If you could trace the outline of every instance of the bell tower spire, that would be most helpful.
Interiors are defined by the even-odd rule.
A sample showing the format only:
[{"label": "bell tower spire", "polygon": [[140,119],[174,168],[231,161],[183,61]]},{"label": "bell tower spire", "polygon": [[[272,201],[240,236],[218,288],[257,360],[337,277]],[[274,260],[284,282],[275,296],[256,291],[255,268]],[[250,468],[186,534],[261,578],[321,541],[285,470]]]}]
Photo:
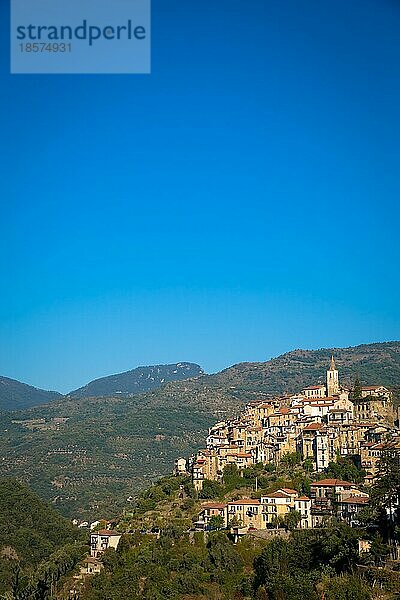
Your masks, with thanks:
[{"label": "bell tower spire", "polygon": [[338,371],[336,367],[334,357],[332,353],[330,362],[330,366],[327,372],[327,396],[330,397],[339,394],[340,390],[339,381],[339,376]]}]

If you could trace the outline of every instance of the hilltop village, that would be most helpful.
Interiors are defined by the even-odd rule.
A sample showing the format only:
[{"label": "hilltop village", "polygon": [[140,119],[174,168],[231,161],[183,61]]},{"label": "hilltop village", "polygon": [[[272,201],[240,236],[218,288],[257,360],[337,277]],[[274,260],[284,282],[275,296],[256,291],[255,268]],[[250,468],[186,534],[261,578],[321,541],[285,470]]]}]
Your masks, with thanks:
[{"label": "hilltop village", "polygon": [[[237,419],[216,423],[209,431],[205,447],[188,460],[180,458],[175,461],[175,474],[191,473],[194,488],[201,493],[204,480],[221,481],[227,466],[234,465],[239,472],[259,463],[277,465],[287,456],[295,454],[308,465],[310,471],[323,473],[330,463],[341,457],[354,457],[366,474],[363,489],[375,481],[380,455],[388,445],[394,450],[400,450],[400,433],[395,424],[392,393],[382,385],[360,386],[357,382],[352,390],[340,385],[339,374],[333,355],[326,376],[326,384],[310,386],[293,395],[248,403]],[[369,495],[353,482],[322,478],[311,484],[309,496],[301,495],[295,490],[287,488],[279,489],[258,499],[244,498],[225,503],[208,503],[203,505],[197,526],[207,528],[212,517],[221,517],[225,527],[234,522],[246,529],[266,529],[274,525],[292,511],[297,511],[299,528],[320,527],[325,517],[335,514],[352,525],[357,523],[357,513],[369,503]]]}]

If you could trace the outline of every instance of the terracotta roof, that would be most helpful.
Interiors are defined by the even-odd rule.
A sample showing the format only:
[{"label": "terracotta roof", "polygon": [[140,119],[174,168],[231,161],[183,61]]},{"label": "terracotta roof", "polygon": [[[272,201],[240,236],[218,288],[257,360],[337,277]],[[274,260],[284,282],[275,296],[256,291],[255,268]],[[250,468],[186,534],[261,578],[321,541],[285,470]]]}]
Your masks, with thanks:
[{"label": "terracotta roof", "polygon": [[351,497],[345,498],[339,501],[340,503],[353,504],[366,504],[369,502],[369,498],[365,497],[362,497],[358,496],[360,497]]},{"label": "terracotta roof", "polygon": [[240,500],[228,502],[228,505],[260,505],[260,501],[257,499],[253,499],[245,498]]},{"label": "terracotta roof", "polygon": [[310,430],[310,431],[314,430],[318,430],[324,427],[323,426],[321,423],[310,423],[310,424],[306,426],[303,430]]},{"label": "terracotta roof", "polygon": [[202,505],[202,509],[208,509],[206,508],[213,509],[224,509],[227,505],[228,504],[220,503],[207,503]]},{"label": "terracotta roof", "polygon": [[286,499],[290,497],[291,496],[287,493],[280,491],[276,491],[271,493],[263,496],[265,498],[284,498]]},{"label": "terracotta roof", "polygon": [[371,390],[375,390],[383,387],[385,386],[379,385],[371,385],[369,386],[361,386],[361,389],[366,391]]},{"label": "terracotta roof", "polygon": [[294,500],[297,501],[311,501],[310,498],[309,498],[306,496],[302,496]]},{"label": "terracotta roof", "polygon": [[289,488],[281,488],[285,493],[290,494],[297,494],[298,492],[296,490]]},{"label": "terracotta roof", "polygon": [[282,414],[288,414],[292,411],[288,408],[284,407],[282,407],[279,412]]},{"label": "terracotta roof", "polygon": [[95,534],[97,533],[98,535],[105,536],[116,536],[121,535],[121,534],[115,531],[109,530],[98,530],[100,531],[93,533]]},{"label": "terracotta roof", "polygon": [[321,481],[311,483],[311,486],[330,487],[342,486],[346,487],[351,486],[355,486],[356,484],[346,481],[338,479],[325,479],[323,480],[319,480]]}]

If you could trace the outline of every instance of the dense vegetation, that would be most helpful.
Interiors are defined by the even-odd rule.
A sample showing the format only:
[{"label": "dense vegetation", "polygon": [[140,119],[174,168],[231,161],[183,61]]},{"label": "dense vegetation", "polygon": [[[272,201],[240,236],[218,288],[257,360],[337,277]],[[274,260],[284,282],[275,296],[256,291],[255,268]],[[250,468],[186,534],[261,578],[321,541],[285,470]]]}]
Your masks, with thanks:
[{"label": "dense vegetation", "polygon": [[289,600],[367,600],[372,598],[371,585],[367,578],[362,578],[355,572],[358,556],[358,544],[355,532],[346,526],[338,524],[322,531],[296,531],[287,539],[280,537],[267,541],[251,537],[244,538],[235,546],[225,532],[212,532],[205,536],[199,532],[189,536],[172,529],[163,533],[159,540],[138,534],[124,537],[117,552],[111,551],[104,557],[105,571],[88,582],[83,600],[122,600],[126,598],[148,600],[238,600],[242,599]]},{"label": "dense vegetation", "polygon": [[[294,391],[309,383],[322,380],[332,349],[313,351],[294,351],[265,363],[243,363],[215,375],[205,375],[189,380],[167,384],[157,390],[128,397],[77,399],[68,398],[43,406],[0,416],[0,449],[3,459],[0,464],[0,475],[17,477],[28,484],[43,497],[53,501],[65,516],[83,518],[112,517],[124,507],[127,498],[135,495],[162,475],[171,471],[174,459],[179,455],[187,456],[203,445],[208,427],[221,418],[230,417],[241,409],[245,401],[284,391]],[[343,380],[351,381],[357,372],[363,383],[379,383],[391,385],[400,380],[400,342],[390,342],[334,351]],[[69,420],[59,423],[61,417]]]},{"label": "dense vegetation", "polygon": [[40,576],[44,577],[45,572],[55,561],[60,568],[65,563],[70,568],[82,555],[82,544],[84,540],[80,531],[69,522],[63,518],[50,506],[38,498],[31,490],[12,479],[1,479],[0,484],[0,511],[2,522],[0,533],[0,593],[13,587],[16,600],[20,591],[34,581]]},{"label": "dense vegetation", "polygon": [[69,393],[69,396],[78,398],[106,396],[112,396],[116,394],[129,395],[153,390],[168,382],[184,380],[202,375],[204,372],[200,366],[192,363],[183,362],[175,364],[139,367],[129,371],[97,379],[80,388]]}]

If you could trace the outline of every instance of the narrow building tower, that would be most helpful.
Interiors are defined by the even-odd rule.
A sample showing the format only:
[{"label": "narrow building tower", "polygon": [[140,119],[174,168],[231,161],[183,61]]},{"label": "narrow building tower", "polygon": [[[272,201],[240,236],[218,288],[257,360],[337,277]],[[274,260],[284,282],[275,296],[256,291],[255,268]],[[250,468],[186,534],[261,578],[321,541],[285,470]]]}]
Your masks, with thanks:
[{"label": "narrow building tower", "polygon": [[338,371],[336,367],[333,355],[332,355],[330,363],[330,367],[327,373],[327,396],[330,397],[339,394],[340,390],[339,385],[339,376]]}]

